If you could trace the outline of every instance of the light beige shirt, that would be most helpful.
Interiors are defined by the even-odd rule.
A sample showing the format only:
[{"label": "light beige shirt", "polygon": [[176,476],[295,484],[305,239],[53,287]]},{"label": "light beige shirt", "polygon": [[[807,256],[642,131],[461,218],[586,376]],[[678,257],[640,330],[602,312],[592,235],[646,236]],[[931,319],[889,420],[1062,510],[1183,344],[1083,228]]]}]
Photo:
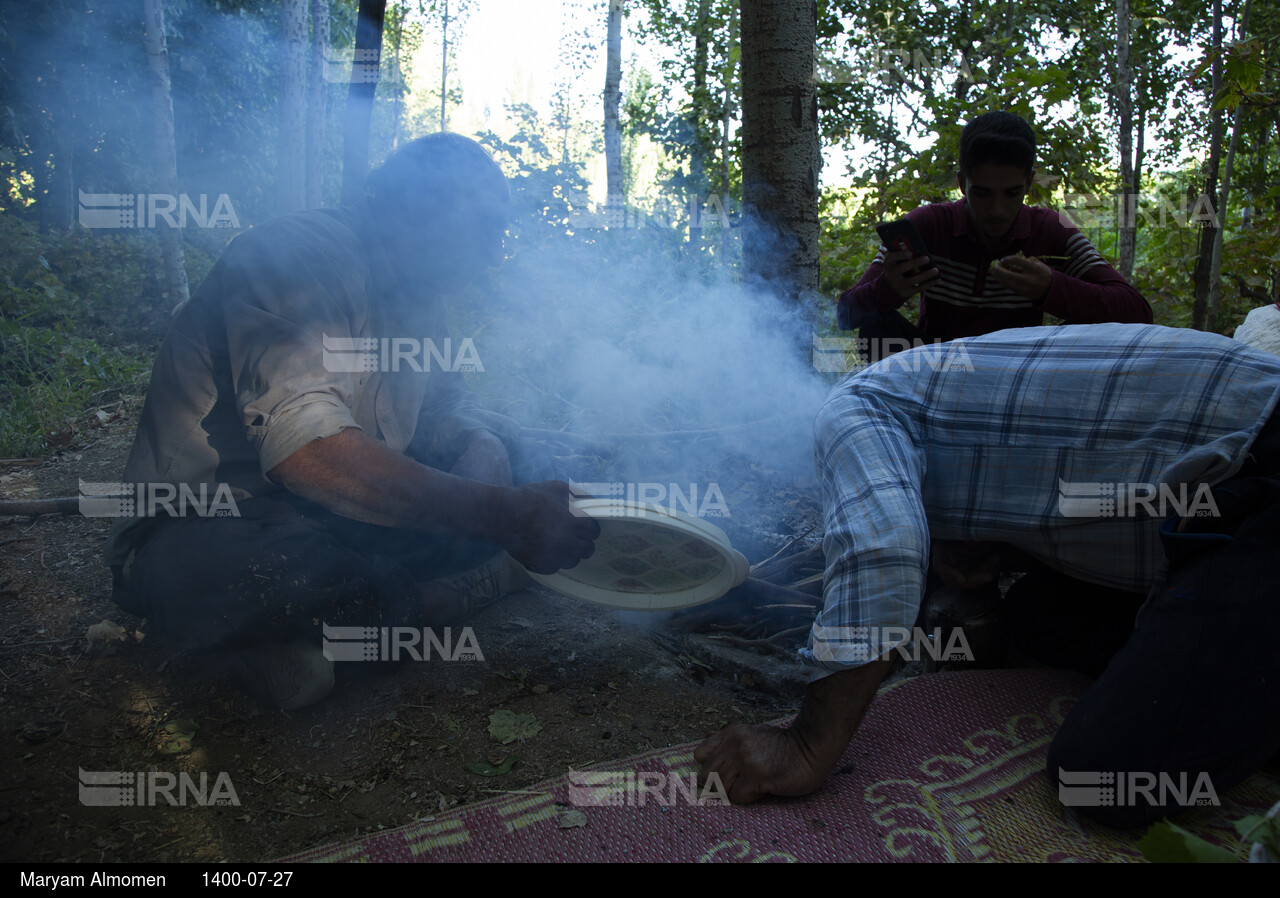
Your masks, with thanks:
[{"label": "light beige shirt", "polygon": [[[187,485],[196,493],[203,483],[210,494],[226,483],[236,501],[284,489],[267,478],[268,472],[308,443],[356,426],[395,450],[434,467],[451,467],[474,430],[489,430],[511,446],[519,432],[515,421],[481,409],[465,384],[459,363],[474,359],[452,342],[443,301],[426,285],[403,285],[373,234],[368,208],[360,204],[348,210],[302,212],[275,218],[236,237],[172,325],[157,355],[144,408],[123,478],[127,483]],[[122,564],[136,543],[143,517],[118,518],[108,537],[107,564]]]}]

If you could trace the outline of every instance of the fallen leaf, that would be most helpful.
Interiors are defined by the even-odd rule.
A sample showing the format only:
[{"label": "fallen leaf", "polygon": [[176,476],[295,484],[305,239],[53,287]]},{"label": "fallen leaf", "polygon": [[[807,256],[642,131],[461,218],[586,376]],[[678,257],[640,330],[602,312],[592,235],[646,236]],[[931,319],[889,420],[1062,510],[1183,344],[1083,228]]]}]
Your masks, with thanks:
[{"label": "fallen leaf", "polygon": [[92,654],[110,654],[115,651],[113,643],[124,641],[128,635],[125,628],[109,620],[103,620],[89,627],[87,633],[88,651]]},{"label": "fallen leaf", "polygon": [[587,815],[583,811],[575,809],[571,809],[562,812],[557,815],[557,826],[561,829],[565,829],[583,827],[587,826],[588,822]]},{"label": "fallen leaf", "polygon": [[517,740],[527,739],[540,732],[541,726],[534,714],[516,714],[506,709],[501,709],[490,715],[489,733],[503,744],[508,744]]},{"label": "fallen leaf", "polygon": [[497,765],[486,759],[467,763],[466,768],[469,772],[479,775],[489,777],[504,775],[510,772],[518,760],[515,756],[509,756]]},{"label": "fallen leaf", "polygon": [[156,749],[163,755],[175,755],[184,753],[191,750],[194,735],[198,727],[197,723],[189,719],[178,719],[164,723],[161,729]]}]

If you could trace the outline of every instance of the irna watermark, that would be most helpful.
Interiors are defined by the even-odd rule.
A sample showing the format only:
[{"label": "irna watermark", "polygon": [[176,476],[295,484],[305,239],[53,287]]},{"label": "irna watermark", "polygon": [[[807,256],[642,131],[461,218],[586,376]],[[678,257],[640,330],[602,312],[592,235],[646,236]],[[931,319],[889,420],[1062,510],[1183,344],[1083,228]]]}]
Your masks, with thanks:
[{"label": "irna watermark", "polygon": [[1203,193],[1193,199],[1135,194],[1124,195],[1090,194],[1066,194],[1060,216],[1062,223],[1067,227],[1113,229],[1119,227],[1136,227],[1139,222],[1148,228],[1184,227],[1200,224],[1210,227],[1220,227],[1220,222],[1211,198]]},{"label": "irna watermark", "polygon": [[732,229],[741,221],[741,202],[732,197],[714,193],[703,196],[692,194],[681,196],[660,196],[655,199],[645,199],[644,205],[626,201],[623,197],[611,196],[604,205],[592,204],[584,192],[568,197],[574,209],[569,219],[570,226],[576,230],[609,229],[675,228]]},{"label": "irna watermark", "polygon": [[79,800],[82,805],[93,807],[155,806],[161,801],[170,806],[239,806],[240,802],[230,778],[226,772],[217,773],[211,788],[206,771],[198,774],[198,781],[186,772],[85,771],[81,768],[79,772]]},{"label": "irna watermark", "polygon": [[327,48],[324,53],[322,68],[322,76],[325,81],[336,83],[353,83],[376,84],[380,79],[380,51],[374,48],[356,49],[345,49]]},{"label": "irna watermark", "polygon": [[954,81],[958,79],[970,84],[976,83],[978,79],[966,54],[958,50],[948,55],[938,52],[931,53],[919,48],[889,47],[873,47],[868,50],[844,56],[819,56],[815,63],[814,79],[819,83],[865,85],[876,83],[886,87],[935,79]]},{"label": "irna watermark", "polygon": [[154,193],[125,194],[109,193],[89,193],[79,190],[78,222],[84,227],[94,229],[116,229],[155,228],[160,221],[172,228],[198,227],[203,228],[240,228],[239,221],[227,195],[220,193],[210,209],[208,194],[201,194],[195,199],[186,194],[177,195]]},{"label": "irna watermark", "polygon": [[78,508],[81,515],[87,517],[156,517],[162,514],[171,517],[184,517],[190,514],[201,517],[240,517],[229,484],[182,484],[161,483],[87,482],[79,480]]},{"label": "irna watermark", "polygon": [[[870,360],[878,359],[880,365],[912,373],[947,371],[973,371],[974,367],[963,339],[949,341],[900,338],[880,338],[817,336],[813,337],[812,364],[816,371],[834,373],[845,373],[866,367]],[[930,346],[930,351],[906,352]]]},{"label": "irna watermark", "polygon": [[702,517],[730,517],[729,509],[719,484],[713,481],[703,487],[696,483],[689,483],[687,491],[683,484],[655,482],[570,482],[577,492],[586,493],[593,497],[607,499],[625,516],[645,517],[645,506],[657,506],[662,510]]},{"label": "irna watermark", "polygon": [[847,627],[830,627],[815,625],[811,633],[811,654],[815,662],[862,663],[876,660],[887,651],[883,646],[889,646],[905,661],[921,661],[926,656],[934,662],[953,661],[974,661],[975,657],[962,627],[948,628],[944,639],[944,630],[940,626],[928,631],[921,628],[861,626]]},{"label": "irna watermark", "polygon": [[650,803],[661,807],[726,805],[730,803],[726,790],[718,774],[712,771],[701,788],[696,773],[681,775],[672,772],[619,770],[615,771],[575,771],[568,774],[570,804],[581,807],[644,807]]},{"label": "irna watermark", "polygon": [[1067,771],[1059,768],[1058,796],[1061,803],[1069,807],[1125,807],[1144,806],[1165,807],[1171,805],[1185,807],[1221,805],[1208,773],[1200,772],[1193,777],[1187,772],[1172,774],[1166,772],[1130,771]]},{"label": "irna watermark", "polygon": [[1194,485],[1108,482],[1068,482],[1059,478],[1058,510],[1062,516],[1084,518],[1135,517],[1140,514],[1162,519],[1174,512],[1180,517],[1219,517],[1219,511],[1210,487],[1203,483]]},{"label": "irna watermark", "polygon": [[483,372],[484,368],[472,338],[463,338],[455,347],[451,338],[446,337],[438,344],[431,338],[391,337],[333,337],[322,333],[322,364],[325,371],[350,373],[361,372],[398,372],[402,370],[421,372],[433,370],[472,373]]},{"label": "irna watermark", "polygon": [[435,629],[427,627],[418,628],[403,626],[379,627],[332,626],[322,622],[322,654],[330,661],[429,661],[435,658],[442,661],[485,661],[472,627],[464,627],[455,635],[451,627],[440,628],[439,635]]}]

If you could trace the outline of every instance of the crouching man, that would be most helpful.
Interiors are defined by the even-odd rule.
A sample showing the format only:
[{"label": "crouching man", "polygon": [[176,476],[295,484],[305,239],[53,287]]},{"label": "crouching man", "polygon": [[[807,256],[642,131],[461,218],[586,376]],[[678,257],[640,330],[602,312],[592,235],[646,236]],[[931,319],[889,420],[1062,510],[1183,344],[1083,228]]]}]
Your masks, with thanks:
[{"label": "crouching man", "polygon": [[[1032,561],[1053,588],[1007,592],[1005,613],[1014,647],[1036,659],[1098,675],[1057,734],[1047,758],[1051,783],[1060,771],[1138,771],[1210,783],[1219,796],[1263,766],[1280,748],[1280,655],[1271,644],[1280,625],[1280,583],[1273,571],[1280,535],[1280,360],[1218,335],[1143,325],[1087,325],[1013,330],[908,351],[851,376],[835,388],[816,420],[816,456],[826,515],[824,604],[802,655],[817,667],[798,716],[790,727],[732,726],[707,739],[694,753],[704,777],[715,771],[735,803],[817,790],[849,744],[889,667],[895,644],[869,634],[909,632],[920,608],[932,540],[997,543]],[[1136,826],[1180,810],[1176,805],[1078,809],[1109,823]]]},{"label": "crouching man", "polygon": [[540,473],[521,448],[516,422],[481,409],[448,359],[458,350],[447,329],[444,297],[501,260],[509,197],[505,177],[481,146],[458,134],[439,134],[404,145],[370,176],[367,198],[349,209],[300,212],[269,221],[237,237],[175,320],[159,352],[124,480],[229,497],[219,515],[138,512],[115,523],[106,548],[117,603],[185,649],[222,649],[265,698],[289,710],[327,696],[333,684],[333,663],[322,652],[322,626],[447,626],[501,593],[527,568],[542,574],[573,566],[592,553],[599,525],[570,511],[568,484],[557,481],[526,483]]}]

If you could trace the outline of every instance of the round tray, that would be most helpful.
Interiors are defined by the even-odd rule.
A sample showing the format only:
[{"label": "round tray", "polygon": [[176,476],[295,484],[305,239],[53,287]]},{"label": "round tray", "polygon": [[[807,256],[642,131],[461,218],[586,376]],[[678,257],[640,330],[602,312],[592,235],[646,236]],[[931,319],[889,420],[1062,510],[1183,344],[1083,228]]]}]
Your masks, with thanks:
[{"label": "round tray", "polygon": [[749,565],[745,557],[732,547],[723,530],[697,517],[667,510],[655,505],[609,499],[579,499],[572,504],[582,513],[597,519],[601,528],[593,556],[574,567],[549,575],[529,574],[538,583],[572,597],[619,609],[661,611],[691,607],[715,600],[746,579]]}]

